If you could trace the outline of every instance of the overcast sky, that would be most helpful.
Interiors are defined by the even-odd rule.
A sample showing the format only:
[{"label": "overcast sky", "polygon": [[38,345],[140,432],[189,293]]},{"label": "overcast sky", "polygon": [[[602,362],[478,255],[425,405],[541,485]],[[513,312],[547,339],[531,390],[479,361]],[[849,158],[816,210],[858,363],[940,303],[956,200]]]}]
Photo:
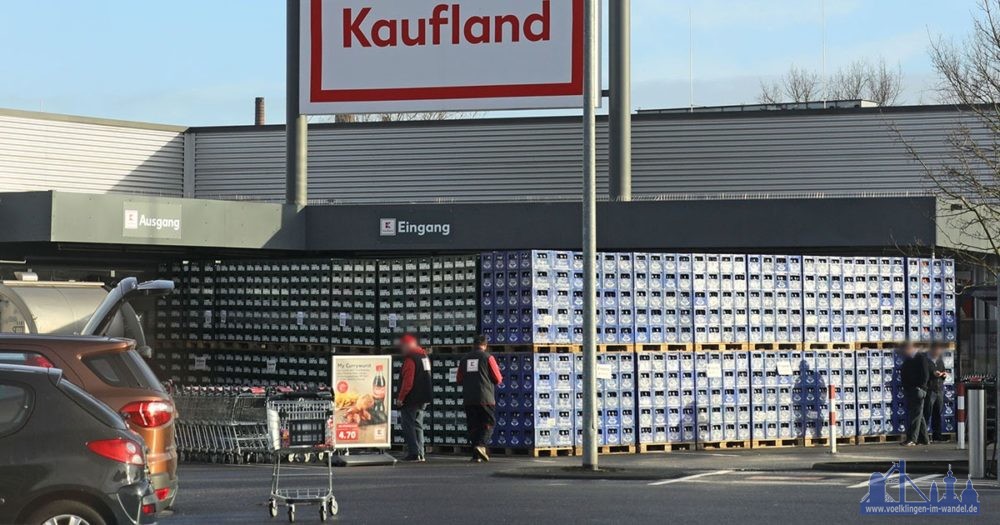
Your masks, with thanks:
[{"label": "overcast sky", "polygon": [[[0,5],[0,107],[188,125],[246,124],[252,122],[254,96],[266,96],[269,122],[283,122],[284,84],[284,2],[280,0],[181,0],[159,1],[117,0],[4,0]],[[693,44],[695,105],[754,103],[761,79],[773,79],[794,64],[820,71],[822,52],[821,0],[633,0],[633,55],[634,105],[639,108],[688,106],[689,100],[689,33]],[[907,83],[902,103],[933,103],[934,74],[926,54],[931,37],[965,38],[978,0],[826,0],[828,72],[862,57],[881,57],[902,68]]]}]

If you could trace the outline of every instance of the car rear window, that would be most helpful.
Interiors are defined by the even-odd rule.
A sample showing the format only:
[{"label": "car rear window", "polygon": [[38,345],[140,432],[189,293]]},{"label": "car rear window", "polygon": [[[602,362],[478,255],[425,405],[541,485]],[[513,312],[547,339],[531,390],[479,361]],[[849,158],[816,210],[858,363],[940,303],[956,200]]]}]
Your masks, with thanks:
[{"label": "car rear window", "polygon": [[11,433],[19,429],[25,422],[31,410],[33,402],[33,397],[31,392],[28,388],[14,384],[0,383],[0,436]]},{"label": "car rear window", "polygon": [[108,426],[120,430],[126,430],[127,428],[122,417],[106,405],[95,398],[91,395],[72,383],[62,378],[56,386],[79,406],[94,417],[99,421]]},{"label": "car rear window", "polygon": [[139,354],[134,351],[101,354],[84,358],[83,363],[105,383],[111,386],[126,388],[138,388],[163,392],[164,390],[158,379]]}]

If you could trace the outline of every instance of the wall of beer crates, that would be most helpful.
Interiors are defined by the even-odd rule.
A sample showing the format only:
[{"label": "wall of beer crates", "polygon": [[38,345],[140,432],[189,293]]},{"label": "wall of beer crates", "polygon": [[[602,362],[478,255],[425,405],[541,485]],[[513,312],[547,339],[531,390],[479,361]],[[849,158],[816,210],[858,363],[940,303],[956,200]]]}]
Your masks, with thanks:
[{"label": "wall of beer crates", "polygon": [[478,299],[477,256],[441,256],[403,259],[337,259],[222,261],[188,261],[160,265],[160,276],[175,281],[176,293],[158,299],[155,314],[156,359],[162,377],[181,384],[270,385],[293,384],[321,384],[329,377],[329,355],[335,351],[374,352],[391,347],[396,337],[407,330],[421,335],[426,345],[466,345],[477,332]]},{"label": "wall of beer crates", "polygon": [[[890,348],[849,349],[842,343],[843,349],[795,349],[695,351],[683,344],[671,350],[659,345],[638,345],[631,351],[599,352],[598,361],[604,368],[598,383],[598,442],[602,452],[665,451],[700,447],[755,447],[828,445],[831,434],[829,385],[835,385],[837,437],[844,443],[876,443],[899,438],[905,431],[906,410],[899,375],[900,357]],[[582,357],[581,353],[494,352],[505,379],[497,391],[497,423],[490,445],[499,449],[574,452],[582,445]],[[459,355],[432,355],[434,399],[425,422],[427,443],[451,452],[467,444],[460,388],[453,383]],[[954,350],[946,350],[943,360],[950,376],[943,388],[944,402],[940,421],[931,422],[947,434],[955,432]],[[398,426],[394,441],[403,443]]]},{"label": "wall of beer crates", "polygon": [[[885,257],[828,257],[771,255],[604,253],[598,255],[597,327],[599,344],[789,342],[898,342],[906,340],[956,342],[956,325],[954,260],[945,259]],[[493,344],[582,344],[583,256],[576,252],[534,250],[482,253],[480,271],[482,329]]]}]

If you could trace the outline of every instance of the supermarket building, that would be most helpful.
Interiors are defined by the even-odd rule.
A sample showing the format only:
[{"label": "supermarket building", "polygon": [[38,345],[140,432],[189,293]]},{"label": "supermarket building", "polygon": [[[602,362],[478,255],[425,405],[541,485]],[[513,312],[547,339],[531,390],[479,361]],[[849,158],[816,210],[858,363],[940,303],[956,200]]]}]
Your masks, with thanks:
[{"label": "supermarket building", "polygon": [[[152,274],[163,261],[200,258],[341,255],[414,255],[524,249],[577,249],[580,229],[581,122],[577,117],[553,117],[311,125],[309,133],[309,207],[283,205],[285,177],[284,126],[180,127],[0,109],[0,256],[3,276],[25,267],[62,276],[107,276],[109,271]],[[911,146],[931,166],[950,160],[949,135],[964,125],[977,129],[978,122],[952,105],[755,111],[749,106],[688,111],[641,112],[633,117],[633,202],[600,202],[598,243],[601,250],[872,255],[949,255],[956,235],[942,218],[944,203],[906,146]],[[598,193],[607,195],[607,127],[599,121]],[[985,302],[971,301],[962,307],[969,319],[986,319]],[[959,282],[982,283],[986,277],[976,268],[959,268]]]}]

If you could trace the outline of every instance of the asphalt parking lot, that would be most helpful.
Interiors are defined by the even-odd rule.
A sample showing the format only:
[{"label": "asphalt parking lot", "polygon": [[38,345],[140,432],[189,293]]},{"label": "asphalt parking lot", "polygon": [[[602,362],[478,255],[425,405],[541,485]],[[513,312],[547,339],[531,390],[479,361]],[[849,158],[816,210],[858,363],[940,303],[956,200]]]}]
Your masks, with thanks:
[{"label": "asphalt parking lot", "polygon": [[[347,523],[541,523],[545,522],[604,523],[695,523],[738,522],[742,524],[871,522],[876,523],[912,523],[912,518],[859,517],[858,503],[866,494],[868,473],[831,473],[802,470],[741,470],[710,465],[665,479],[621,481],[522,479],[498,477],[492,474],[533,465],[575,464],[578,459],[536,460],[499,458],[486,465],[470,464],[458,457],[432,457],[427,464],[400,464],[394,467],[339,468],[334,471],[335,490],[341,509],[335,521]],[[168,525],[189,525],[213,523],[278,523],[288,521],[283,512],[273,522],[266,513],[271,471],[268,465],[233,466],[185,465],[181,469],[183,484],[175,514],[160,521]],[[995,511],[1000,503],[1000,490],[984,486],[979,490],[983,513],[971,520],[995,521]],[[299,483],[322,485],[324,469],[313,466],[292,467]],[[316,508],[299,508],[296,522],[319,523]],[[933,476],[920,476],[918,483],[927,487]],[[659,461],[671,462],[669,455]]]}]

